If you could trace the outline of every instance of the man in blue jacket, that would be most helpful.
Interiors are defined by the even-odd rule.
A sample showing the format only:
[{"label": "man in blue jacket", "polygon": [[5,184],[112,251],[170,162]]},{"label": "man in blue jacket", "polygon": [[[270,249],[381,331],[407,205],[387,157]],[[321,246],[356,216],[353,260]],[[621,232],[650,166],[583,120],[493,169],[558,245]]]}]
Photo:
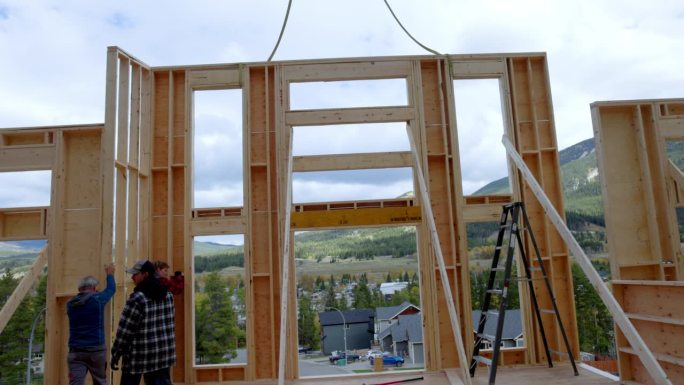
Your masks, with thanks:
[{"label": "man in blue jacket", "polygon": [[114,265],[110,264],[105,267],[107,283],[105,290],[97,292],[98,279],[93,276],[87,276],[81,279],[78,286],[79,293],[68,301],[66,305],[69,322],[69,353],[67,358],[70,385],[81,385],[85,383],[85,378],[88,371],[90,371],[94,385],[106,385],[106,351],[104,325],[105,321],[104,314],[105,306],[115,293]]}]

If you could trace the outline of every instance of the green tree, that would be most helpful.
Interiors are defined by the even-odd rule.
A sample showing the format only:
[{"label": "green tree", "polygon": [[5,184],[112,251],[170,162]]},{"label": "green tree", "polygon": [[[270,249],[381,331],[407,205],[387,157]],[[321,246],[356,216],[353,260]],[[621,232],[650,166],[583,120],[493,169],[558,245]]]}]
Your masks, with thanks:
[{"label": "green tree", "polygon": [[222,280],[218,273],[214,272],[206,275],[205,286],[205,292],[197,295],[196,302],[196,319],[201,321],[195,323],[197,342],[196,350],[201,363],[209,364],[229,362],[238,355],[236,351],[238,341],[241,337],[241,332],[237,324],[237,318],[233,309],[226,282]]},{"label": "green tree", "polygon": [[404,302],[408,302],[420,308],[420,297],[419,288],[417,284],[410,284],[405,288],[393,294],[388,306],[394,306],[402,304]]},{"label": "green tree", "polygon": [[324,306],[327,308],[334,307],[336,308],[338,304],[337,303],[335,296],[336,295],[335,288],[333,285],[329,285],[326,290]]},{"label": "green tree", "polygon": [[[17,308],[14,314],[0,335],[0,383],[18,384],[23,382],[26,371],[26,358],[29,336],[34,318],[34,311],[33,306],[35,302],[33,296],[26,296]],[[18,284],[18,280],[14,276],[10,269],[6,268],[4,273],[0,278],[0,305],[4,305]],[[42,334],[39,329],[36,334]]]},{"label": "green tree", "polygon": [[303,294],[299,300],[298,328],[299,340],[299,344],[302,346],[311,348],[312,350],[316,350],[320,349],[320,327],[317,314],[309,296]]},{"label": "green tree", "polygon": [[572,263],[571,267],[574,289],[576,310],[580,344],[580,350],[582,351],[605,355],[610,355],[614,354],[614,337],[613,319],[593,287],[580,268],[576,263]]},{"label": "green tree", "polygon": [[352,292],[354,297],[353,306],[354,308],[359,309],[372,308],[372,299],[371,292],[366,283],[362,282],[355,286]]},{"label": "green tree", "polygon": [[382,293],[379,288],[380,287],[375,287],[372,291],[372,307],[383,307],[388,306],[387,302],[384,295]]}]

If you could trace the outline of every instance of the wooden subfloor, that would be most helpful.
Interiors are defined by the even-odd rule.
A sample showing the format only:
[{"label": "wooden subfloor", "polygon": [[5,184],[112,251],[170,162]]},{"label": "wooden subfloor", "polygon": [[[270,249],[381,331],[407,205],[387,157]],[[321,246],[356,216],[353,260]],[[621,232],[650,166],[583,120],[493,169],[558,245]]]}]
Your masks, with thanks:
[{"label": "wooden subfloor", "polygon": [[[505,385],[531,385],[535,384],[554,385],[618,385],[617,381],[613,380],[579,367],[579,376],[574,376],[570,365],[560,364],[551,369],[545,366],[523,367],[501,367],[497,372],[496,384]],[[457,370],[447,370],[449,371],[430,372],[410,371],[399,373],[387,373],[372,375],[352,375],[346,376],[306,378],[293,381],[285,381],[289,385],[376,385],[394,381],[423,377],[424,379],[405,383],[409,385],[464,385]],[[487,369],[483,367],[478,369],[472,383],[474,385],[486,385],[488,381]],[[261,384],[266,385],[277,384],[277,380],[267,382],[254,382],[253,384]]]}]

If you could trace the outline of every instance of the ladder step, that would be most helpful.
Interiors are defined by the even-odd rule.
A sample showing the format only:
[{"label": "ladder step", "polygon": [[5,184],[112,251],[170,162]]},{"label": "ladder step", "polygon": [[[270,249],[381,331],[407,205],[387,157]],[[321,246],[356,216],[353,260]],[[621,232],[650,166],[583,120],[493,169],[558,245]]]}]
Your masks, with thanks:
[{"label": "ladder step", "polygon": [[493,342],[496,340],[496,336],[483,333],[480,333],[476,334],[476,336],[481,339],[487,340],[491,342]]},{"label": "ladder step", "polygon": [[505,267],[495,267],[491,269],[491,271],[496,272],[503,272],[505,271]]},{"label": "ladder step", "polygon": [[492,360],[482,356],[477,355],[479,356],[474,356],[473,359],[474,360],[478,362],[482,363],[488,366],[491,366],[492,364]]},{"label": "ladder step", "polygon": [[553,350],[554,349],[549,349],[549,352],[558,356],[565,357],[567,357],[568,353],[563,351]]},{"label": "ladder step", "polygon": [[489,316],[491,316],[489,315],[497,317],[499,316],[499,312],[495,310],[488,310],[486,314]]},{"label": "ladder step", "polygon": [[544,277],[529,278],[527,277],[513,277],[508,279],[511,281],[518,281],[523,282],[538,281],[543,280],[546,278]]},{"label": "ladder step", "polygon": [[489,289],[485,291],[487,292],[486,293],[492,294],[496,294],[499,295],[503,294],[503,290],[499,289]]}]

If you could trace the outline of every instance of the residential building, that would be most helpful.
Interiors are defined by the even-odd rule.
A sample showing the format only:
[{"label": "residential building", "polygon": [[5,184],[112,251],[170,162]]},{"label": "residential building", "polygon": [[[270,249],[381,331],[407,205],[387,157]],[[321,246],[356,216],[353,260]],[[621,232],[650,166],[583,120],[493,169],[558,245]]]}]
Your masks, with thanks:
[{"label": "residential building", "polygon": [[399,315],[396,320],[390,327],[386,328],[377,336],[380,343],[381,350],[391,352],[396,355],[404,357],[408,363],[419,364],[424,363],[423,337],[422,318],[421,313],[415,313],[406,315]]},{"label": "residential building", "polygon": [[406,301],[399,305],[387,307],[380,307],[376,308],[376,320],[375,331],[376,335],[391,326],[392,323],[397,321],[400,315],[406,315],[420,313],[420,308]]},{"label": "residential building", "polygon": [[[505,311],[505,317],[502,332],[501,347],[521,347],[525,345],[523,336],[520,309],[511,309]],[[497,321],[497,317],[487,318],[485,325],[484,333],[493,336],[496,334]],[[472,317],[474,330],[473,333],[475,335],[480,319],[481,310],[472,310]],[[482,349],[491,349],[492,347],[490,341],[483,341],[480,347]]]},{"label": "residential building", "polygon": [[345,337],[347,350],[364,349],[369,349],[374,335],[374,325],[375,313],[373,309],[357,309],[339,312],[335,310],[318,313],[321,329],[321,349],[322,353],[327,355],[336,350],[344,350],[345,342]]}]

